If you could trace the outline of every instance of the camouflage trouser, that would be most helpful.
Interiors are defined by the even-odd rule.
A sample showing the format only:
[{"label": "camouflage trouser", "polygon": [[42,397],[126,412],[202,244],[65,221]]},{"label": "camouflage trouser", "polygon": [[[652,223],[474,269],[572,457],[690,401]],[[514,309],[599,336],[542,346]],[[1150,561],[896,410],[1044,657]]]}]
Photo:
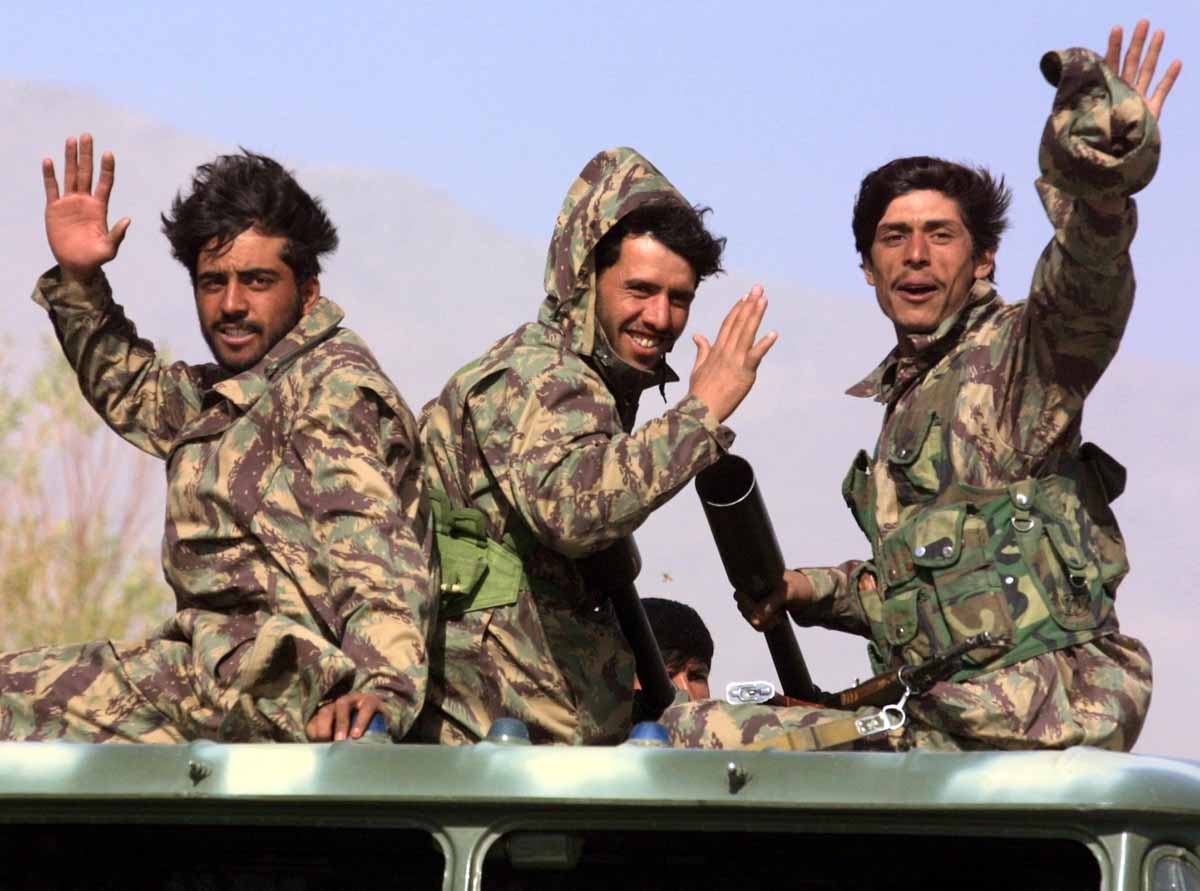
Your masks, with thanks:
[{"label": "camouflage trouser", "polygon": [[230,741],[306,741],[305,724],[323,700],[350,688],[356,674],[353,662],[333,644],[286,617],[261,614],[226,615],[185,609],[168,622],[154,639],[132,644],[101,642],[41,648],[0,655],[0,740],[64,740],[86,742],[180,742],[197,738]]},{"label": "camouflage trouser", "polygon": [[[865,738],[838,748],[880,750],[930,749],[939,750],[1064,748],[1078,744],[1127,751],[1133,747],[1144,721],[1151,695],[1151,660],[1141,643],[1118,633],[1088,643],[1049,653],[958,683],[939,683],[922,696],[911,698],[907,705],[908,722],[902,730]],[[736,748],[836,720],[874,713],[877,709],[861,709],[854,713],[829,709],[749,705],[735,706],[712,700],[671,707],[661,718],[677,747]]]},{"label": "camouflage trouser", "polygon": [[[134,651],[121,658],[111,642],[105,641],[66,646],[39,648],[0,655],[0,740],[61,740],[77,742],[132,742],[177,743],[202,734],[195,731],[218,724],[211,707],[202,707],[190,674],[191,653],[188,644],[174,641],[148,641],[140,658]],[[135,680],[144,680],[151,672],[171,679],[171,692],[179,698],[179,709],[191,726],[184,728],[140,694]]]}]

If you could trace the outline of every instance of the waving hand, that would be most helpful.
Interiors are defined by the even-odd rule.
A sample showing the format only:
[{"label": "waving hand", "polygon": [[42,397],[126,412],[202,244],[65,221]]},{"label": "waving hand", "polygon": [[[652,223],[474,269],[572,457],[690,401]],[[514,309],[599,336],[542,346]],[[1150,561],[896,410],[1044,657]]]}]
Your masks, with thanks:
[{"label": "waving hand", "polygon": [[1111,30],[1105,55],[1105,64],[1123,80],[1145,98],[1148,108],[1156,119],[1160,118],[1163,105],[1182,68],[1182,62],[1176,59],[1168,67],[1152,93],[1150,88],[1166,34],[1161,30],[1155,31],[1143,59],[1143,53],[1149,28],[1149,20],[1142,19],[1136,25],[1122,64],[1120,60],[1124,29],[1117,25]]},{"label": "waving hand", "polygon": [[99,179],[93,193],[93,142],[90,134],[84,134],[77,140],[73,137],[66,140],[63,187],[60,193],[53,162],[47,157],[41,163],[46,196],[45,221],[49,246],[63,273],[64,278],[84,282],[90,280],[102,265],[115,257],[131,221],[128,217],[122,218],[110,229],[108,225],[108,203],[114,180],[115,159],[110,151],[101,156]]}]

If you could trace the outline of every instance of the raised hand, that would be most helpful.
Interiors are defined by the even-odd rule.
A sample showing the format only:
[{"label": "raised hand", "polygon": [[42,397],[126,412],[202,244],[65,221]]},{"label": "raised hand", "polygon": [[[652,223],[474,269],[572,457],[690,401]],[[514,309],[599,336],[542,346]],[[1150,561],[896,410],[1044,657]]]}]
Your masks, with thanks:
[{"label": "raised hand", "polygon": [[696,361],[690,376],[689,393],[701,399],[721,423],[729,417],[749,392],[755,382],[757,369],[763,358],[777,340],[777,332],[771,331],[756,342],[757,333],[767,306],[761,285],[756,285],[736,303],[723,322],[716,339],[712,344],[702,335],[692,337],[698,349]]},{"label": "raised hand", "polygon": [[1137,23],[1122,64],[1120,60],[1123,40],[1123,29],[1116,25],[1110,32],[1105,59],[1106,65],[1145,98],[1148,108],[1155,118],[1160,118],[1163,105],[1182,68],[1182,62],[1176,59],[1168,67],[1155,89],[1151,93],[1150,88],[1166,33],[1161,30],[1155,31],[1143,58],[1147,35],[1149,31],[1149,21],[1144,19]]},{"label": "raised hand", "polygon": [[131,221],[128,217],[122,218],[110,229],[107,221],[108,203],[114,180],[115,160],[111,152],[105,152],[101,157],[99,179],[93,194],[93,142],[90,134],[83,134],[78,141],[73,137],[66,139],[63,189],[60,193],[53,162],[49,157],[42,160],[42,171],[46,197],[45,222],[49,246],[62,271],[64,279],[86,282],[92,279],[101,266],[115,257]]}]

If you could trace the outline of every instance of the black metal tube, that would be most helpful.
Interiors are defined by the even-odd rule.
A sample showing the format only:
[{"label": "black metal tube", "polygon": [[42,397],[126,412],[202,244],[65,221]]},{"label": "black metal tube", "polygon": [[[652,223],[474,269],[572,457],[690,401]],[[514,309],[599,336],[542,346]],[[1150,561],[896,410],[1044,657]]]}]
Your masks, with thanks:
[{"label": "black metal tube", "polygon": [[590,586],[600,591],[611,601],[622,632],[634,653],[636,670],[641,688],[639,703],[640,718],[655,721],[674,700],[676,692],[637,590],[635,580],[641,569],[640,553],[633,538],[629,537],[581,561],[581,569]]},{"label": "black metal tube", "polygon": [[[776,537],[751,465],[739,456],[727,454],[696,476],[696,488],[729,581],[735,590],[744,592],[757,601],[766,598],[782,581],[785,565]],[[785,694],[796,699],[819,702],[820,692],[813,683],[789,620],[785,618],[765,633],[769,650]]]}]

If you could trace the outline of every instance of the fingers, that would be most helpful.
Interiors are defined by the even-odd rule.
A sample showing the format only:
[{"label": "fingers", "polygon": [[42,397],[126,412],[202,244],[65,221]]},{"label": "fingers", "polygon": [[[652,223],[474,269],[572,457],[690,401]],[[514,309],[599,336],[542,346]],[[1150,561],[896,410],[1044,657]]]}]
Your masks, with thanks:
[{"label": "fingers", "polygon": [[748,353],[748,364],[751,369],[756,371],[765,356],[778,340],[778,333],[773,330],[763,336]]},{"label": "fingers", "polygon": [[115,173],[115,157],[112,152],[104,152],[101,157],[100,168],[100,174],[95,195],[103,203],[107,205],[114,181]]},{"label": "fingers", "polygon": [[125,237],[127,231],[131,223],[131,218],[124,217],[117,222],[109,231],[107,238],[115,253],[119,248]]},{"label": "fingers", "polygon": [[[767,308],[768,301],[764,295],[762,287],[756,285],[747,297],[749,307],[742,317],[741,324],[736,333],[735,348],[752,356],[756,338]],[[755,360],[750,367],[755,370],[758,364]]]},{"label": "fingers", "polygon": [[55,173],[53,161],[49,158],[43,158],[42,163],[42,172],[47,205],[57,200],[60,196],[59,189]]},{"label": "fingers", "polygon": [[1160,81],[1157,88],[1147,103],[1150,110],[1156,119],[1160,118],[1164,103],[1182,69],[1182,62],[1176,59],[1170,65]]},{"label": "fingers", "polygon": [[1151,39],[1148,51],[1137,72],[1136,81],[1131,83],[1137,91],[1144,96],[1148,95],[1149,90],[1164,40],[1165,36],[1163,31],[1157,30]]},{"label": "fingers", "polygon": [[731,349],[743,352],[751,348],[766,309],[767,302],[761,285],[755,285],[750,291],[736,302],[724,321],[716,339],[713,343],[713,348],[719,350]]},{"label": "fingers", "polygon": [[333,702],[321,706],[306,725],[306,735],[310,741],[343,741],[349,738],[358,739],[365,733],[372,719],[381,709],[381,700],[374,694],[352,693],[340,697]]},{"label": "fingers", "polygon": [[93,174],[93,140],[90,134],[81,134],[79,146],[78,190],[87,194],[91,194]]},{"label": "fingers", "polygon": [[1105,63],[1110,70],[1116,71],[1118,67],[1121,47],[1123,40],[1123,28],[1120,26],[1116,26],[1111,29],[1104,59]]},{"label": "fingers", "polygon": [[350,736],[355,739],[359,738],[365,733],[370,722],[378,710],[379,704],[374,696],[363,696],[358,703],[354,716],[354,720],[350,730]]},{"label": "fingers", "polygon": [[[1154,31],[1147,48],[1146,41],[1150,25],[1149,20],[1143,19],[1137,23],[1121,64],[1120,77],[1146,99],[1148,108],[1155,118],[1159,118],[1165,101],[1182,69],[1182,63],[1178,60],[1173,61],[1152,94],[1150,90],[1165,40],[1165,32],[1161,30]],[[1117,26],[1111,30],[1104,61],[1107,66],[1115,72],[1120,59],[1123,34],[1121,27]]]},{"label": "fingers", "polygon": [[1138,22],[1133,33],[1130,44],[1124,58],[1121,74],[1121,78],[1132,85],[1136,82],[1138,67],[1149,26],[1148,20],[1143,19]]},{"label": "fingers", "polygon": [[306,735],[310,741],[318,742],[331,741],[334,712],[334,705],[330,703],[319,708],[310,720],[306,726]]},{"label": "fingers", "polygon": [[748,295],[743,295],[734,305],[726,316],[713,342],[713,348],[722,349],[729,341],[745,310]]},{"label": "fingers", "polygon": [[341,697],[333,703],[335,715],[333,737],[334,741],[341,741],[347,739],[351,724],[351,715],[356,703],[355,698],[352,694]]},{"label": "fingers", "polygon": [[77,143],[74,137],[69,137],[66,141],[65,146],[63,191],[68,194],[77,191],[78,162],[77,153]]},{"label": "fingers", "polygon": [[786,589],[782,585],[764,599],[756,601],[748,593],[739,591],[735,592],[734,596],[739,610],[748,623],[758,631],[765,631],[775,626],[780,620],[784,613],[784,605],[786,598]]}]

